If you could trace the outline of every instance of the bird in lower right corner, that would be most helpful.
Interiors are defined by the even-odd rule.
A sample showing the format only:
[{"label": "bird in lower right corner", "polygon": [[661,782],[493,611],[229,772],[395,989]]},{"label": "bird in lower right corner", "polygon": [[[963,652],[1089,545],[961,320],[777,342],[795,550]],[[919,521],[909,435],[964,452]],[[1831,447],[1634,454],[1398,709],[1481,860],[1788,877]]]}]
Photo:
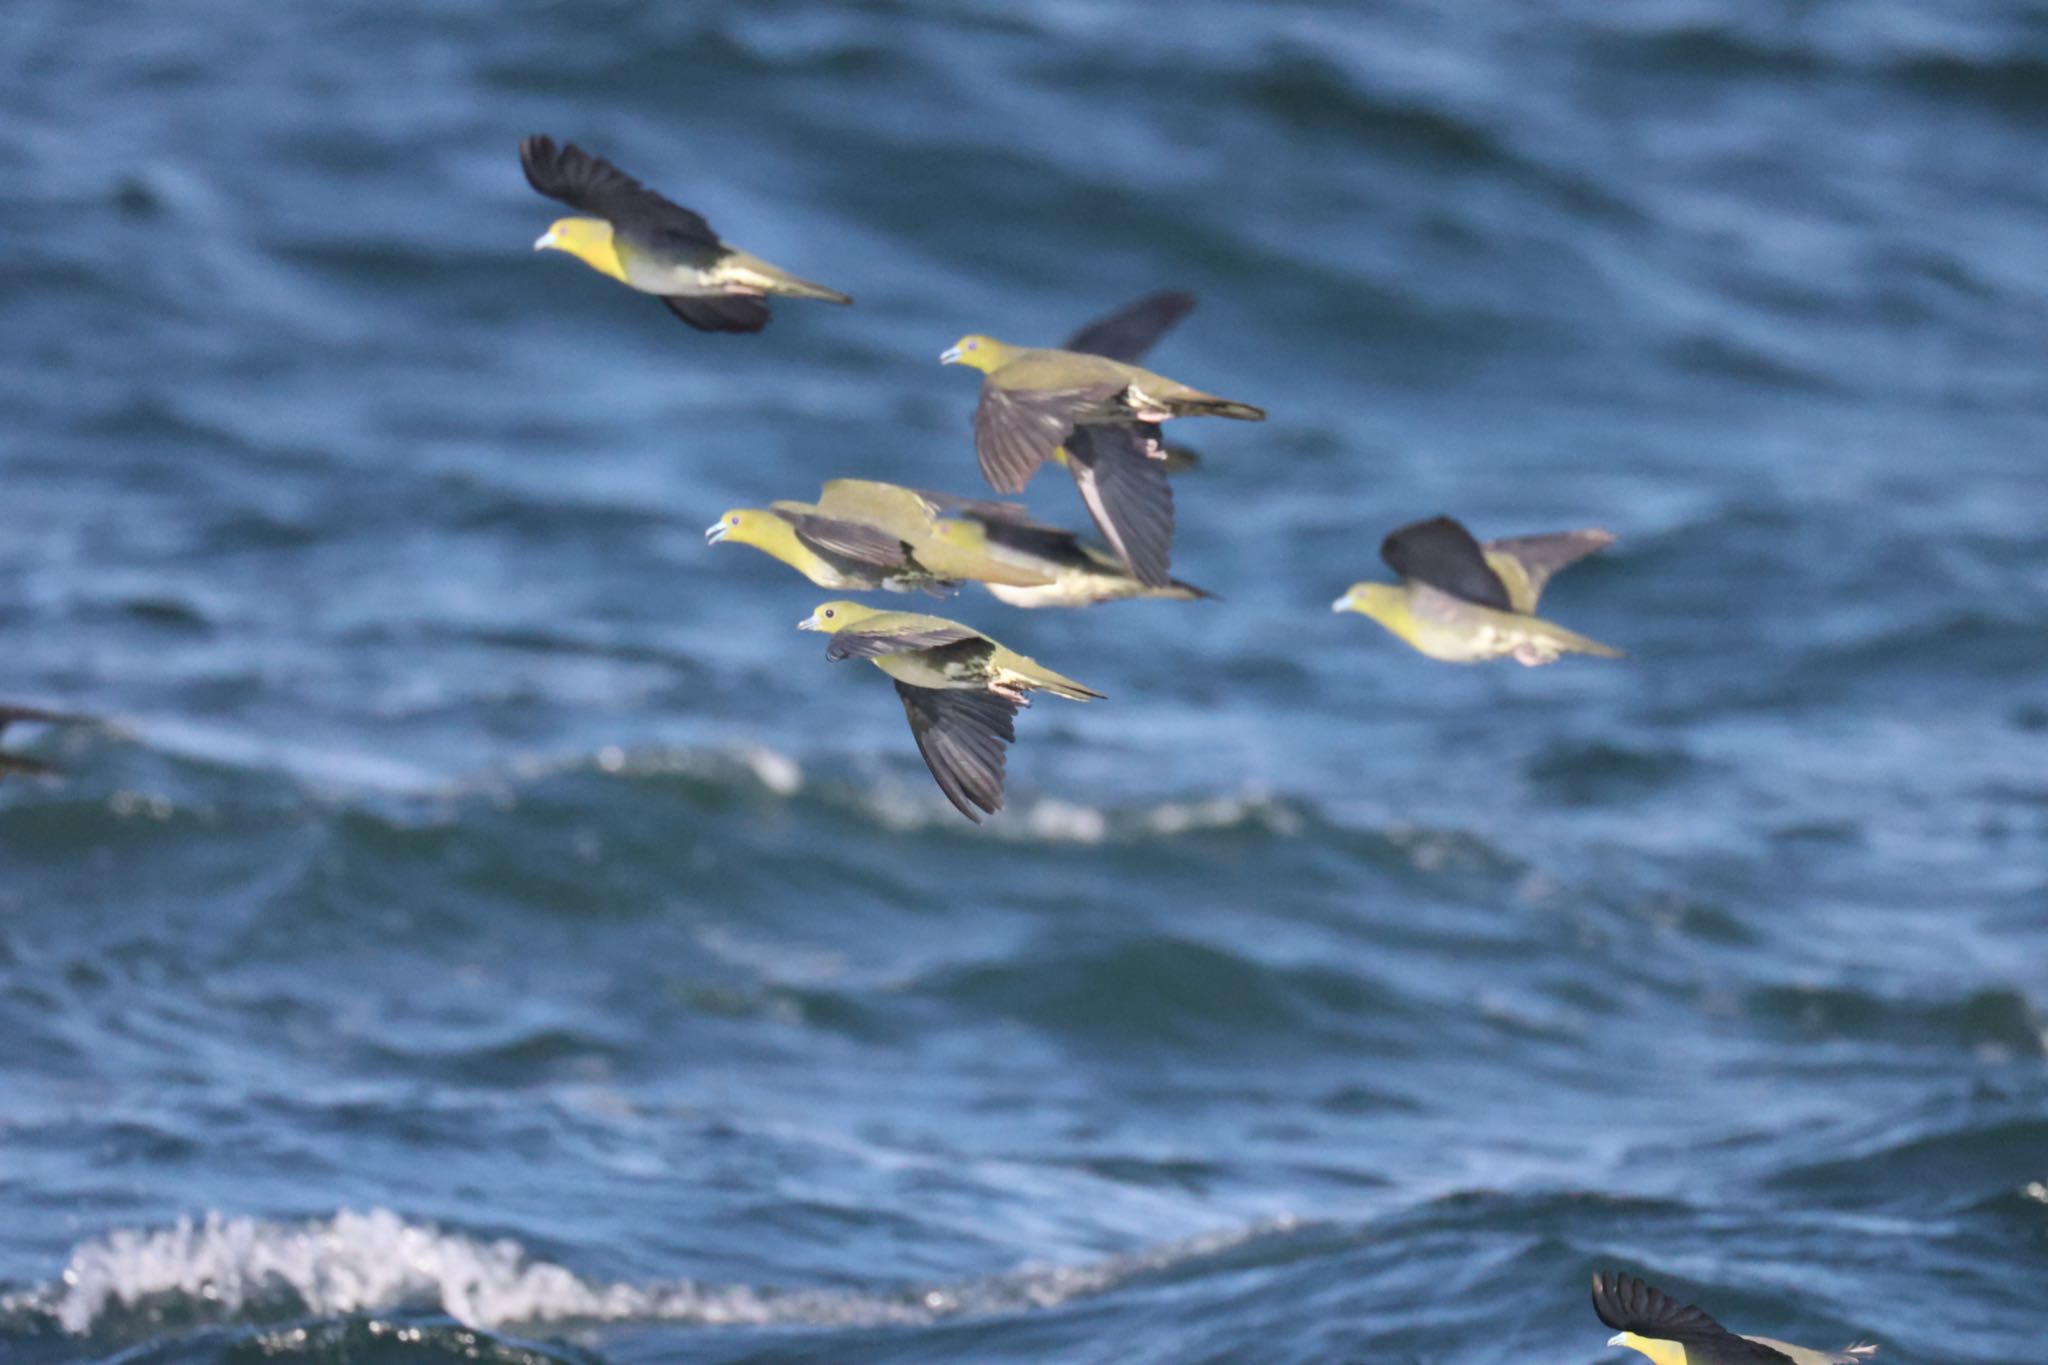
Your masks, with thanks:
[{"label": "bird in lower right corner", "polygon": [[[32,707],[0,704],[0,734],[4,734],[8,726],[17,722],[50,725],[72,724],[81,721],[81,717]],[[0,780],[11,773],[27,776],[47,776],[55,774],[56,770],[48,765],[22,755],[0,752]]]},{"label": "bird in lower right corner", "polygon": [[1479,543],[1459,521],[1441,516],[1400,527],[1383,540],[1380,557],[1402,580],[1397,584],[1359,582],[1333,603],[1332,610],[1366,614],[1423,655],[1447,662],[1470,663],[1506,657],[1531,667],[1552,663],[1567,652],[1619,659],[1624,653],[1535,616],[1534,611],[1545,584],[1555,572],[1614,541],[1610,532],[1592,529]]},{"label": "bird in lower right corner", "polygon": [[1658,1365],[1860,1365],[1877,1352],[1875,1344],[1855,1344],[1835,1352],[1815,1350],[1770,1338],[1740,1335],[1727,1330],[1698,1307],[1685,1304],[1627,1274],[1595,1275],[1592,1281],[1592,1302],[1598,1318],[1617,1332],[1606,1344],[1634,1349]]}]

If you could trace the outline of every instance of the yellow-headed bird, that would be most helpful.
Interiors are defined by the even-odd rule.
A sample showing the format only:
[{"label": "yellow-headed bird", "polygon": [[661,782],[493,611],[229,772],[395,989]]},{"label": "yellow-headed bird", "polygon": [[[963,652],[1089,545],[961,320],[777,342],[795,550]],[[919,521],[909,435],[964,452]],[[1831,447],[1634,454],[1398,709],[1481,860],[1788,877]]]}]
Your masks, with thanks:
[{"label": "yellow-headed bird", "polygon": [[[1004,493],[1021,491],[1039,466],[1072,437],[1077,428],[1159,423],[1177,416],[1209,415],[1263,421],[1262,409],[1207,393],[1110,357],[1074,351],[1010,346],[982,334],[966,336],[941,355],[941,362],[966,364],[985,373],[976,415],[975,440],[982,471],[991,486]],[[1158,439],[1139,428],[1150,458],[1164,458]]]},{"label": "yellow-headed bird", "polygon": [[[56,725],[78,723],[81,717],[31,707],[0,704],[0,736],[11,724],[18,723]],[[27,776],[50,775],[56,771],[48,765],[22,755],[0,752],[0,780],[11,773]]]},{"label": "yellow-headed bird", "polygon": [[1403,580],[1398,584],[1358,582],[1333,604],[1333,610],[1364,613],[1427,657],[1463,664],[1510,656],[1528,667],[1553,663],[1565,652],[1623,658],[1621,652],[1533,615],[1544,584],[1554,572],[1614,541],[1609,532],[1593,530],[1517,538],[1480,545],[1462,525],[1447,516],[1399,527],[1382,541],[1381,557]]},{"label": "yellow-headed bird", "polygon": [[1021,587],[1049,586],[1056,578],[1056,569],[1041,562],[997,559],[981,547],[958,543],[936,534],[944,508],[933,497],[905,487],[872,480],[840,479],[825,483],[815,504],[780,499],[767,508],[731,508],[706,531],[707,543],[747,544],[797,569],[818,586],[852,591],[921,589],[942,596],[967,580]]},{"label": "yellow-headed bird", "polygon": [[994,555],[985,546],[939,534],[945,516],[964,507],[977,508],[986,515],[1025,518],[1024,508],[1015,504],[979,503],[874,480],[836,479],[822,486],[817,507],[820,512],[882,528],[901,537],[914,548],[919,560],[933,571],[958,580],[1023,587],[1048,586],[1057,574],[1045,564]]},{"label": "yellow-headed bird", "polygon": [[811,505],[779,502],[768,508],[730,508],[705,532],[708,545],[730,543],[751,546],[792,567],[818,586],[845,591],[922,591],[943,596],[957,588],[959,582],[924,563],[912,545],[894,533],[859,521],[830,516]]},{"label": "yellow-headed bird", "polygon": [[[1154,423],[1132,423],[1078,426],[1051,457],[1067,467],[1101,535],[1132,577],[1148,588],[1168,589],[1173,583],[1169,571],[1174,522],[1173,496],[1168,475],[1177,464],[1183,467],[1194,458],[1186,451],[1167,451]],[[1194,307],[1194,296],[1178,290],[1149,294],[1085,326],[1065,342],[1064,350],[1097,355],[1128,364],[1138,364],[1158,340]]]},{"label": "yellow-headed bird", "polygon": [[877,610],[853,601],[822,603],[798,628],[830,634],[827,659],[867,658],[893,678],[919,751],[943,793],[964,816],[976,823],[1002,808],[1007,745],[1015,741],[1014,718],[1035,689],[1073,700],[1101,699],[1102,695],[1003,646],[965,625],[939,617]]},{"label": "yellow-headed bird", "polygon": [[521,162],[532,188],[592,216],[562,218],[553,223],[534,248],[561,250],[636,290],[659,296],[674,315],[698,330],[749,333],[761,331],[772,317],[763,297],[777,295],[851,304],[849,295],[807,281],[722,241],[702,216],[649,189],[602,158],[536,134],[521,141]]},{"label": "yellow-headed bird", "polygon": [[1593,1306],[1600,1321],[1617,1331],[1607,1345],[1628,1347],[1648,1357],[1656,1365],[1859,1365],[1876,1352],[1875,1345],[1857,1344],[1836,1352],[1820,1351],[1769,1338],[1739,1335],[1724,1328],[1698,1307],[1682,1303],[1629,1275],[1594,1275],[1592,1283]]}]

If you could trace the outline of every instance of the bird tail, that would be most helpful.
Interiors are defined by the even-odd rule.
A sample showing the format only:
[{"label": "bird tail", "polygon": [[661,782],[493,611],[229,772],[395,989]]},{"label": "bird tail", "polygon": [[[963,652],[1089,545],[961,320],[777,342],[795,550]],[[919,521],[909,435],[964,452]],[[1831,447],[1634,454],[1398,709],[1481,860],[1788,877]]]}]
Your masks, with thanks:
[{"label": "bird tail", "polygon": [[1027,658],[1010,666],[1009,671],[1029,686],[1069,700],[1083,701],[1104,699],[1105,695]]},{"label": "bird tail", "polygon": [[1577,653],[1606,658],[1626,658],[1625,652],[1541,619],[1531,618],[1528,624],[1530,633],[1540,645],[1558,653]]},{"label": "bird tail", "polygon": [[718,268],[717,274],[726,282],[770,294],[791,297],[814,299],[844,305],[854,302],[849,295],[803,279],[760,258],[744,252],[733,252]]},{"label": "bird tail", "polygon": [[1171,405],[1176,416],[1206,415],[1261,422],[1266,416],[1264,410],[1254,406],[1203,394],[1175,398]]}]

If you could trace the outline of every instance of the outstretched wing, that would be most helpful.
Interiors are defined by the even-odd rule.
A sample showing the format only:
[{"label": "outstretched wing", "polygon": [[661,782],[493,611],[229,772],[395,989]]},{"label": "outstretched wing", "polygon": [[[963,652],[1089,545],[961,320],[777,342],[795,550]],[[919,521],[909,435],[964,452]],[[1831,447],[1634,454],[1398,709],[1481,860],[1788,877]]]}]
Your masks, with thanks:
[{"label": "outstretched wing", "polygon": [[1385,538],[1380,549],[1383,561],[1401,577],[1426,584],[1468,602],[1500,611],[1514,611],[1511,598],[1500,578],[1486,562],[1481,546],[1461,524],[1445,515],[1400,527]]},{"label": "outstretched wing", "polygon": [[1096,354],[1128,364],[1139,364],[1159,338],[1179,323],[1195,305],[1193,294],[1182,291],[1161,291],[1140,298],[1086,325],[1069,338],[1063,350]]},{"label": "outstretched wing", "polygon": [[1592,1300],[1597,1317],[1610,1328],[1644,1337],[1676,1341],[1686,1345],[1688,1357],[1709,1365],[1795,1365],[1790,1356],[1727,1330],[1698,1307],[1684,1303],[1627,1274],[1595,1275],[1592,1282]]},{"label": "outstretched wing", "polygon": [[936,648],[982,637],[970,628],[936,618],[915,616],[905,613],[884,613],[858,625],[849,626],[833,634],[825,652],[827,659],[834,662],[852,658],[871,658]]},{"label": "outstretched wing", "polygon": [[[1508,582],[1511,597],[1517,598],[1517,610],[1533,613],[1550,576],[1615,542],[1616,537],[1603,529],[1588,528],[1566,532],[1499,539],[1486,542],[1483,548],[1489,558],[1503,555],[1514,561],[1526,583],[1526,592],[1518,592],[1514,583]],[[1513,575],[1502,570],[1500,575],[1506,582]]]},{"label": "outstretched wing", "polygon": [[647,188],[603,158],[588,153],[573,144],[557,145],[549,136],[534,135],[521,141],[521,163],[530,184],[540,193],[591,214],[611,220],[616,228],[675,246],[720,248],[723,244],[702,216]]},{"label": "outstretched wing", "polygon": [[1132,575],[1151,588],[1170,584],[1169,566],[1174,527],[1173,496],[1165,464],[1150,453],[1156,448],[1156,426],[1145,424],[1078,427],[1066,442],[1069,466],[1081,496],[1106,542]]},{"label": "outstretched wing", "polygon": [[926,689],[899,682],[895,683],[921,756],[946,797],[966,817],[976,823],[1002,808],[1007,744],[1014,742],[1014,718],[1021,705],[991,692],[962,689]]},{"label": "outstretched wing", "polygon": [[1021,492],[1040,465],[1075,432],[1077,419],[1099,408],[1126,387],[1122,382],[1105,382],[1074,389],[1009,389],[984,381],[975,419],[975,444],[983,476],[999,493]]},{"label": "outstretched wing", "polygon": [[771,309],[762,299],[746,295],[671,295],[662,297],[662,303],[679,319],[702,332],[757,333],[764,329],[772,319]]}]

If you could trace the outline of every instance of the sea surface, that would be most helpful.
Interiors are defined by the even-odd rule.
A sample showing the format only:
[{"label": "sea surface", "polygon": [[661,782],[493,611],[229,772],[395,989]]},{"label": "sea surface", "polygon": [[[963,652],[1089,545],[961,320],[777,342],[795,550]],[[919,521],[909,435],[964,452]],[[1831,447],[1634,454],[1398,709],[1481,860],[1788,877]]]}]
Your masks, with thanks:
[{"label": "sea surface", "polygon": [[[2048,9],[2022,0],[1243,3],[1202,0],[936,0],[747,4],[6,0],[0,18],[0,695],[101,720],[7,737],[67,776],[0,785],[0,1360],[58,1362],[1621,1362],[1586,1300],[1595,1269],[1642,1273],[1741,1328],[1821,1346],[1876,1339],[1882,1365],[2041,1365],[2048,1343]],[[1268,423],[1181,422],[1203,463],[1180,481],[1176,570],[1219,600],[1021,613],[974,591],[941,607],[1110,695],[1087,707],[1047,698],[1021,718],[1005,814],[972,828],[924,774],[886,680],[793,627],[825,594],[758,553],[702,543],[716,515],[857,474],[973,493],[972,376],[935,359],[963,331],[1050,344],[1112,305],[1165,286],[1200,296],[1156,367],[1271,410]],[[856,295],[853,309],[791,302],[761,336],[707,336],[533,240],[559,211],[523,183],[515,146],[534,131],[601,150],[766,258]],[[1548,614],[1631,657],[1456,669],[1328,608],[1396,524],[1443,511],[1489,536],[1604,525],[1620,543],[1555,582]],[[1029,490],[1041,516],[1086,520],[1056,469]]]}]

